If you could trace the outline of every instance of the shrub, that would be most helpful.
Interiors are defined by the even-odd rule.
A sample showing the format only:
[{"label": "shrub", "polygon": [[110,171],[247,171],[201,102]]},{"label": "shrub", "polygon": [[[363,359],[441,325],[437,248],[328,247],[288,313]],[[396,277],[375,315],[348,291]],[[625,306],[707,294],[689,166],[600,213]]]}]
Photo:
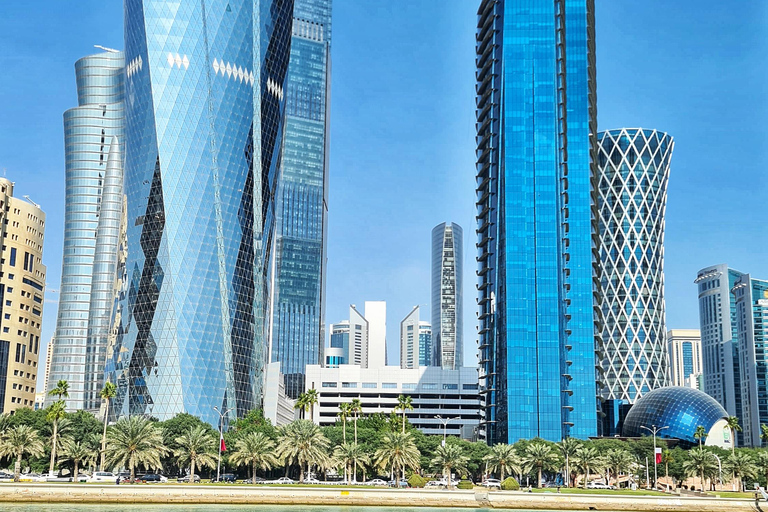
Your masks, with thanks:
[{"label": "shrub", "polygon": [[507,477],[501,484],[502,491],[503,490],[519,490],[520,486],[516,479],[512,477]]},{"label": "shrub", "polygon": [[422,488],[426,485],[427,481],[426,479],[415,473],[408,478],[408,486],[415,488]]},{"label": "shrub", "polygon": [[469,480],[463,479],[457,485],[458,489],[473,489],[474,487],[473,483]]}]

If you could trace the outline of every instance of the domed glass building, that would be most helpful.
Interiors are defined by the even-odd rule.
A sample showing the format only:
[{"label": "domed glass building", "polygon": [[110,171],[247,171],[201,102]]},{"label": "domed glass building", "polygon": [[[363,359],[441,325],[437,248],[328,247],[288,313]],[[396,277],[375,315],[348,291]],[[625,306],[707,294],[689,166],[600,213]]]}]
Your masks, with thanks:
[{"label": "domed glass building", "polygon": [[632,406],[623,423],[622,432],[623,437],[638,437],[650,435],[643,427],[669,427],[658,432],[657,437],[668,439],[677,439],[684,448],[697,445],[699,441],[693,436],[698,426],[703,426],[708,434],[703,443],[708,446],[719,446],[725,448],[732,448],[732,434],[726,425],[727,412],[716,400],[699,390],[685,387],[664,387],[653,390],[642,397]]}]

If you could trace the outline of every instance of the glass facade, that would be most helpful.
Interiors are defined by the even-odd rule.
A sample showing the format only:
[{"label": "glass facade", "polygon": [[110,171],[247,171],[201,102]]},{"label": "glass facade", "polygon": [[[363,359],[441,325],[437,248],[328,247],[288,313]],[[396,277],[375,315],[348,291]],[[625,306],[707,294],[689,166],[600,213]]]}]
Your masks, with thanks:
[{"label": "glass facade", "polygon": [[431,288],[432,354],[432,365],[448,369],[457,369],[463,367],[463,229],[456,223],[441,223],[432,230]]},{"label": "glass facade", "polygon": [[768,281],[754,279],[748,274],[744,274],[736,282],[731,292],[735,296],[737,341],[739,356],[742,413],[740,418],[743,430],[741,442],[748,446],[762,446],[762,432],[761,425],[768,424],[768,349]]},{"label": "glass facade", "polygon": [[64,113],[65,154],[65,180],[66,188],[62,271],[54,349],[51,355],[49,386],[55,386],[60,379],[69,382],[69,396],[66,401],[68,410],[84,409],[94,411],[102,404],[99,395],[103,382],[105,343],[104,333],[111,309],[111,298],[105,297],[114,284],[114,265],[117,257],[112,240],[114,233],[114,217],[122,215],[122,198],[115,200],[122,192],[122,146],[124,138],[124,57],[122,52],[112,51],[89,56],[79,60],[75,65],[78,100],[78,106]]},{"label": "glass facade", "polygon": [[[736,299],[731,290],[744,273],[728,267],[725,263],[704,268],[699,271],[695,282],[698,291],[703,382],[703,391],[719,402],[726,410],[729,416],[743,417],[740,375],[741,371],[737,328]],[[743,444],[743,432],[737,432],[737,441],[739,445]]]},{"label": "glass facade", "polygon": [[430,323],[425,321],[420,321],[420,306],[415,306],[412,310],[400,323],[400,367],[405,369],[408,368],[412,369],[421,366],[433,366],[432,361],[432,331]]},{"label": "glass facade", "polygon": [[431,325],[427,322],[419,322],[419,339],[418,362],[418,366],[429,366],[431,362],[432,346],[432,332]]},{"label": "glass facade", "polygon": [[478,12],[477,49],[477,163],[479,350],[480,377],[485,401],[484,420],[489,443],[537,437],[556,441],[568,436],[586,438],[597,434],[599,367],[602,346],[598,288],[597,221],[591,206],[595,204],[596,90],[593,0],[556,0],[535,2],[519,0],[482,0]]},{"label": "glass facade", "polygon": [[656,130],[634,129],[617,129],[598,133],[598,201],[602,303],[605,383],[604,396],[608,399],[633,403],[648,391],[670,384],[669,363],[666,340],[664,287],[664,250],[665,216],[670,165],[674,144],[672,137]]},{"label": "glass facade", "polygon": [[709,433],[718,421],[727,417],[727,413],[720,404],[710,396],[696,389],[685,387],[668,387],[653,390],[642,397],[634,404],[624,420],[622,431],[622,435],[626,437],[639,437],[651,434],[640,426],[650,427],[654,426],[661,427],[666,426],[670,427],[657,433],[657,437],[668,439],[679,439],[683,448],[691,447],[699,443],[693,436],[698,426],[703,426]]},{"label": "glass facade", "polygon": [[124,290],[116,311],[116,335],[108,350],[107,377],[119,387],[112,410],[117,415],[147,414],[163,420],[184,411],[216,425],[219,418],[213,407],[230,410],[229,417],[241,416],[260,405],[267,346],[274,223],[274,204],[284,128],[284,90],[289,58],[293,0],[217,0],[201,3],[185,2],[172,5],[160,0],[125,0],[126,107],[125,188],[127,199],[127,253]]},{"label": "glass facade", "polygon": [[306,364],[319,364],[324,338],[324,310],[327,224],[328,164],[328,139],[330,88],[331,0],[295,0],[290,58],[285,90],[286,105],[285,134],[281,172],[276,200],[275,287],[273,295],[273,311],[271,361],[279,361],[285,377],[286,393],[294,399],[304,391],[304,373]]}]

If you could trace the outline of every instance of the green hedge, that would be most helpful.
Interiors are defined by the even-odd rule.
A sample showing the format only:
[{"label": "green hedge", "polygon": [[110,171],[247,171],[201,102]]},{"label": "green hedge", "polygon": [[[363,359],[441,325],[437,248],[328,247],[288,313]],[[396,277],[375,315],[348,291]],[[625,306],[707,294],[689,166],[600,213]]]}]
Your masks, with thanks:
[{"label": "green hedge", "polygon": [[429,481],[414,472],[408,479],[408,483],[410,487],[419,488],[423,488],[426,484]]},{"label": "green hedge", "polygon": [[516,479],[512,477],[507,477],[501,484],[502,491],[503,490],[519,490],[520,486]]},{"label": "green hedge", "polygon": [[473,489],[474,487],[473,483],[470,481],[465,479],[460,481],[457,485],[458,489]]}]

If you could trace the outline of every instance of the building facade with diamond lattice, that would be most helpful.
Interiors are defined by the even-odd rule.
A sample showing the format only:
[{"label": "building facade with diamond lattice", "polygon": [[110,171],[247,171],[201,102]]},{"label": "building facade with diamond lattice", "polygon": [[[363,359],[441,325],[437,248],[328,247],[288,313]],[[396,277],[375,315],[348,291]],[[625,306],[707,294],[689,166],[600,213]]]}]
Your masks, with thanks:
[{"label": "building facade with diamond lattice", "polygon": [[125,191],[127,198],[127,252],[124,289],[117,307],[114,339],[108,348],[107,377],[119,387],[112,411],[115,415],[149,415],[163,420],[184,411],[215,425],[220,419],[214,408],[228,409],[231,419],[261,405],[266,358],[274,217],[274,205],[284,129],[284,89],[289,60],[293,6],[293,0],[221,0],[173,3],[157,0],[126,0],[125,5],[126,113],[125,168]]},{"label": "building facade with diamond lattice", "polygon": [[598,133],[598,200],[602,299],[605,387],[604,398],[632,403],[651,390],[670,385],[669,362],[666,343],[664,284],[664,239],[668,181],[674,141],[668,134],[656,130],[636,129],[619,129]]}]

